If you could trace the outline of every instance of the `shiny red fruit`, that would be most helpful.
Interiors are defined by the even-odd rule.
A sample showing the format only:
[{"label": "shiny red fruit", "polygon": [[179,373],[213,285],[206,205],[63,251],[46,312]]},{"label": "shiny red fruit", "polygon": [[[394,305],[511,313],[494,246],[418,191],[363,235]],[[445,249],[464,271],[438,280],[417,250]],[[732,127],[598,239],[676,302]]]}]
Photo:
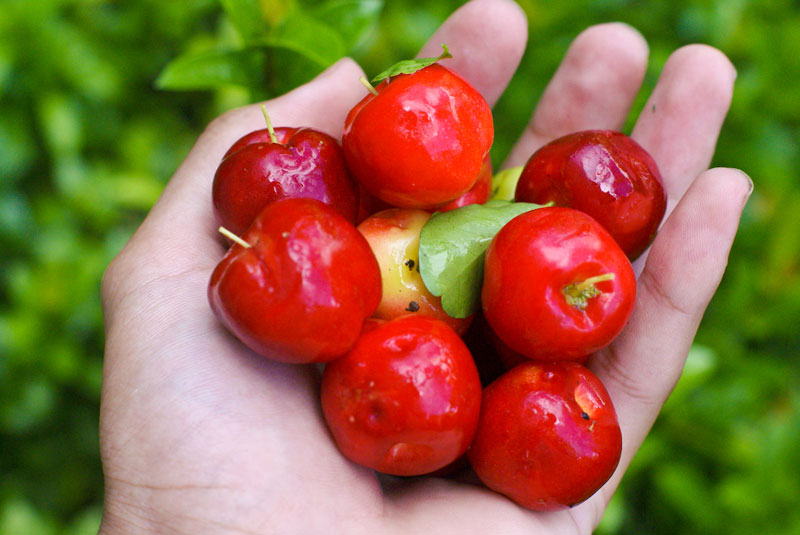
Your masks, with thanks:
[{"label": "shiny red fruit", "polygon": [[666,210],[666,196],[662,186],[662,179],[655,161],[637,142],[620,132],[598,130],[573,133],[548,143],[531,156],[523,170],[517,185],[515,200],[540,204],[552,202],[559,206],[567,206],[589,214],[608,230],[629,257],[634,260],[646,249],[654,237]]},{"label": "shiny red fruit", "polygon": [[327,365],[322,378],[321,399],[325,419],[338,447],[344,456],[357,463],[387,474],[407,476],[426,474],[447,466],[466,451],[474,435],[480,410],[481,385],[476,367],[465,344],[454,331],[438,320],[422,316],[405,316],[386,322],[370,319],[364,333],[347,355]]},{"label": "shiny red fruit", "polygon": [[483,204],[487,202],[491,196],[492,186],[492,177],[493,179],[491,159],[488,153],[485,158],[477,180],[471,189],[459,197],[443,206],[438,207],[435,211],[442,212],[446,212],[458,208],[474,204]]},{"label": "shiny red fruit", "polygon": [[636,287],[635,276],[629,260],[607,231],[588,215],[573,209],[560,207],[545,207],[525,213],[513,219],[499,231],[487,249],[482,297],[483,312],[493,330],[509,348],[530,358],[544,360],[581,360],[610,343],[627,323],[634,306]]},{"label": "shiny red fruit", "polygon": [[283,199],[269,204],[261,211],[242,238],[250,247],[234,244],[213,272],[208,289],[211,307],[222,323],[245,344],[256,352],[277,361],[300,363],[329,361],[347,352],[359,337],[365,319],[373,313],[381,299],[381,282],[378,264],[367,242],[354,226],[329,206],[313,199]]},{"label": "shiny red fruit", "polygon": [[350,111],[345,122],[342,144],[348,166],[354,175],[372,195],[393,206],[407,208],[433,208],[452,201],[469,190],[475,183],[491,146],[494,134],[491,111],[485,99],[471,85],[447,68],[435,64],[410,74],[400,74],[377,86],[377,95],[369,94]]},{"label": "shiny red fruit", "polygon": [[212,197],[215,214],[220,225],[237,234],[243,233],[263,207],[270,202],[284,198],[311,198],[330,205],[351,223],[355,222],[358,205],[358,187],[347,170],[341,149],[337,141],[327,134],[308,128],[277,128],[276,133],[277,143],[270,143],[268,131],[260,130],[250,133],[234,143],[218,167],[213,182]]},{"label": "shiny red fruit", "polygon": [[478,429],[468,454],[473,469],[484,484],[527,508],[540,511],[558,510],[578,504],[591,496],[611,477],[620,459],[622,439],[614,407],[601,381],[583,366],[573,362],[543,363],[528,361],[508,371],[484,390]]}]

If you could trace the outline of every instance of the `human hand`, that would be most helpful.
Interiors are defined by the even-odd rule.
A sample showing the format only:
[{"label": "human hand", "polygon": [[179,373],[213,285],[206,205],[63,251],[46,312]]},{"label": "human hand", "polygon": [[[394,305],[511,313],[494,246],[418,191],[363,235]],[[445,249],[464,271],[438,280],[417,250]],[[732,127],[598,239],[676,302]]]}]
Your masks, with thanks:
[{"label": "human hand", "polygon": [[[317,367],[279,364],[254,355],[224,330],[207,306],[206,287],[211,272],[225,251],[218,235],[210,200],[213,174],[224,151],[242,134],[261,127],[263,119],[257,105],[230,111],[209,125],[142,225],[108,269],[102,286],[106,325],[106,348],[101,415],[101,450],[106,481],[106,501],[101,533],[414,533],[430,530],[436,533],[589,533],[599,521],[611,496],[679,376],[700,319],[719,282],[751,183],[742,172],[730,169],[707,170],[731,96],[735,71],[722,54],[706,46],[689,46],[672,54],[631,135],[658,161],[669,197],[668,215],[650,251],[635,264],[640,273],[636,308],[629,324],[612,346],[590,358],[589,366],[603,380],[615,404],[623,434],[623,455],[614,477],[589,501],[566,511],[542,514],[531,512],[482,487],[439,478],[420,478],[382,486],[373,472],[344,460],[329,436],[319,407]],[[590,128],[621,128],[645,73],[648,49],[640,35],[625,25],[609,24],[586,29],[573,44],[505,165],[520,165],[542,144],[565,133]],[[524,13],[508,0],[474,0],[457,11],[430,40],[420,55],[436,55],[442,41],[459,53],[445,64],[463,75],[494,104],[514,72],[527,41]],[[348,110],[364,95],[359,66],[343,59],[310,83],[266,104],[275,124],[311,126],[338,136]]]}]

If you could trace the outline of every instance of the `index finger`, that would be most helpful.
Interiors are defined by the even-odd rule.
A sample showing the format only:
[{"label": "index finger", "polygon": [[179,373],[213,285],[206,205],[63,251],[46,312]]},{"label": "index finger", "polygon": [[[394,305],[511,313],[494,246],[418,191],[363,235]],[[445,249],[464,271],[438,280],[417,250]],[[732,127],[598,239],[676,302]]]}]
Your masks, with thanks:
[{"label": "index finger", "polygon": [[444,60],[443,65],[453,70],[469,82],[482,94],[492,107],[505,89],[518,66],[524,52],[527,39],[527,20],[523,11],[516,3],[509,0],[473,0],[454,12],[425,44],[419,53],[419,57],[431,57],[440,55],[442,44],[447,44],[454,58]]}]

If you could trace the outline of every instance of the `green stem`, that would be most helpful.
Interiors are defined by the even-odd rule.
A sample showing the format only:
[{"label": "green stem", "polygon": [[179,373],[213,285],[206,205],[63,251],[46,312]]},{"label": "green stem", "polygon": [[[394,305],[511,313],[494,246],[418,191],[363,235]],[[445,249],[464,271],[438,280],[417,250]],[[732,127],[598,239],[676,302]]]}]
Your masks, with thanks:
[{"label": "green stem", "polygon": [[616,274],[612,273],[607,273],[597,276],[591,277],[580,282],[570,284],[562,290],[569,304],[578,308],[584,310],[588,304],[588,300],[603,293],[597,289],[596,284],[605,281],[614,280]]},{"label": "green stem", "polygon": [[358,80],[367,88],[369,92],[376,96],[378,95],[378,91],[375,88],[366,78],[362,76]]},{"label": "green stem", "polygon": [[261,109],[264,116],[269,134],[270,140],[273,143],[278,143],[277,138],[274,129],[267,111],[265,105],[261,104]]},{"label": "green stem", "polygon": [[218,229],[219,232],[233,241],[238,244],[245,248],[250,248],[253,246],[226,228],[221,226]]}]

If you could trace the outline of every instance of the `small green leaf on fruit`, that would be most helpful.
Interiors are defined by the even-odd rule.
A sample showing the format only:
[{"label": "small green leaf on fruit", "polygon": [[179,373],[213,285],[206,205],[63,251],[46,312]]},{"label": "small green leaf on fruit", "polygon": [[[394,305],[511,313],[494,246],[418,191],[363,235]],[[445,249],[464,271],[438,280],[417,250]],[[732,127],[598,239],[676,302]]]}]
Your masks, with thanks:
[{"label": "small green leaf on fruit", "polygon": [[490,201],[483,205],[470,205],[443,213],[435,213],[424,226],[420,234],[419,267],[424,284],[431,293],[442,298],[442,306],[446,313],[455,318],[467,318],[479,309],[485,252],[496,233],[514,217],[540,207],[531,203],[514,203],[506,201]]},{"label": "small green leaf on fruit", "polygon": [[492,183],[491,200],[498,200],[513,201],[515,196],[516,187],[522,172],[524,166],[517,166],[500,171],[493,176]]},{"label": "small green leaf on fruit", "polygon": [[450,53],[446,44],[442,44],[443,52],[440,56],[436,57],[422,58],[400,61],[381,73],[374,77],[371,81],[374,84],[387,78],[401,74],[410,74],[422,69],[435,63],[440,60],[454,57]]}]

